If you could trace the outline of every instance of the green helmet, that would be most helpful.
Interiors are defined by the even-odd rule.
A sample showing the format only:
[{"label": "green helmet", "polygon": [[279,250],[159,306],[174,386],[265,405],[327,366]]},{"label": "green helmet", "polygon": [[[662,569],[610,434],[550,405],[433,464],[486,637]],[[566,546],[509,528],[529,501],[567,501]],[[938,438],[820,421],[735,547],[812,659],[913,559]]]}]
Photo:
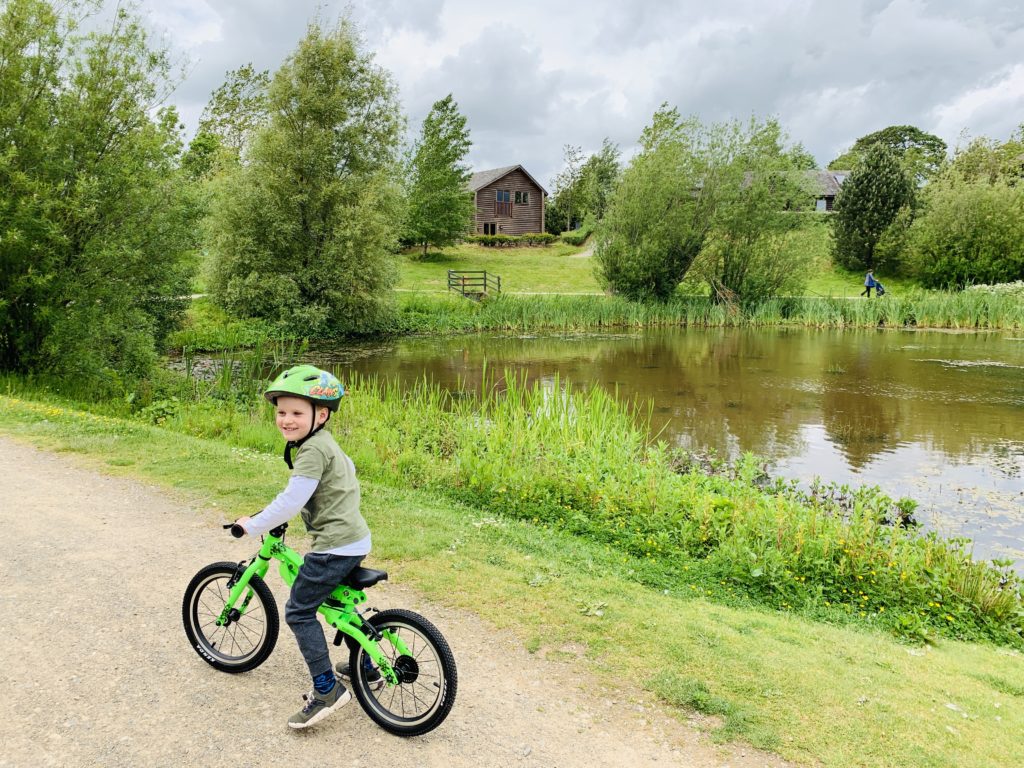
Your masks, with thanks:
[{"label": "green helmet", "polygon": [[276,404],[276,397],[284,395],[298,397],[311,401],[315,405],[325,406],[331,411],[337,411],[341,399],[344,394],[344,389],[339,380],[332,374],[311,365],[299,365],[282,372],[265,391],[264,396],[271,404]]}]

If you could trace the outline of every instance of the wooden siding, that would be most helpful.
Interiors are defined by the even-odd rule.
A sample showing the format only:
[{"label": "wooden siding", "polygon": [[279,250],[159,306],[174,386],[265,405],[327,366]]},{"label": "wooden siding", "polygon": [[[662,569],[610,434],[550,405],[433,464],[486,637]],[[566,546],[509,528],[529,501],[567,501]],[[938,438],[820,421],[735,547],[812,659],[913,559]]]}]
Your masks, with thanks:
[{"label": "wooden siding", "polygon": [[[496,223],[496,234],[517,235],[531,233],[539,233],[544,231],[544,193],[525,173],[517,169],[486,186],[476,191],[476,207],[474,221],[474,232],[483,235],[485,223]],[[495,195],[498,190],[508,191],[510,203],[498,204]],[[516,192],[529,192],[529,203],[524,205],[515,203]]]}]

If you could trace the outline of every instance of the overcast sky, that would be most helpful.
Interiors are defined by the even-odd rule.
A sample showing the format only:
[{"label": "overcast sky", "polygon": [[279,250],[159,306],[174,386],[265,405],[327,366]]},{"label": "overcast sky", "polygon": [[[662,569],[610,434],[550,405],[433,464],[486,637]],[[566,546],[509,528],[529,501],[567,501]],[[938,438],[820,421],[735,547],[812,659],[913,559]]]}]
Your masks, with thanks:
[{"label": "overcast sky", "polygon": [[352,4],[301,0],[141,0],[140,11],[174,51],[190,61],[189,75],[172,97],[191,133],[212,90],[222,82],[227,71],[248,63],[273,72],[295,46],[313,16],[330,21],[349,8],[377,62],[394,76],[411,130],[417,131],[431,104],[451,92],[467,118],[474,145],[469,160],[475,170],[521,163],[550,191],[567,142],[593,153],[607,136],[629,153],[660,102],[666,102],[706,121],[773,116],[824,165],[862,135],[893,124],[911,124],[938,135],[953,148],[963,131],[1004,140],[1024,119],[1024,3],[1020,0],[651,0],[508,0],[490,3],[464,0],[356,0]]}]

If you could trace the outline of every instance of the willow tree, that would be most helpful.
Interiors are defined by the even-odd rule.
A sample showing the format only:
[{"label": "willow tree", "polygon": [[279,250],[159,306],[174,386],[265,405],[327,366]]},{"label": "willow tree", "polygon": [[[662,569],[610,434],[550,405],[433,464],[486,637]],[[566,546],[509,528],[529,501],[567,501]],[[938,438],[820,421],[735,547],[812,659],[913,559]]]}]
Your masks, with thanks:
[{"label": "willow tree", "polygon": [[328,30],[315,22],[271,80],[267,93],[268,122],[254,133],[246,164],[220,176],[209,226],[214,263],[211,288],[217,302],[235,316],[259,317],[282,323],[306,337],[363,332],[378,328],[388,318],[390,289],[395,281],[394,252],[401,216],[396,154],[403,122],[390,76],[373,62],[349,21],[343,20]]},{"label": "willow tree", "polygon": [[790,234],[800,226],[801,218],[793,215],[814,196],[805,186],[805,152],[799,145],[787,147],[787,138],[779,123],[773,119],[762,122],[753,119],[746,123],[735,122],[715,127],[715,150],[708,177],[715,179],[713,213],[711,234],[692,273],[708,283],[712,298],[720,302],[755,302],[800,291],[806,283],[809,264],[804,250],[794,247]]},{"label": "willow tree", "polygon": [[640,152],[633,158],[611,195],[594,253],[600,276],[608,289],[637,300],[667,300],[690,272],[709,284],[714,298],[721,301],[748,301],[766,298],[796,286],[805,277],[800,259],[785,248],[783,235],[797,223],[785,209],[799,204],[804,195],[800,178],[801,149],[784,147],[784,133],[776,121],[705,125],[695,118],[682,120],[676,110],[663,105],[640,137]]},{"label": "willow tree", "polygon": [[676,109],[662,105],[642,133],[639,152],[626,169],[610,198],[594,251],[595,263],[599,278],[608,290],[636,300],[665,300],[674,292],[703,248],[711,229],[714,197],[709,184],[709,135],[697,119],[682,119]]},{"label": "willow tree", "polygon": [[157,344],[182,314],[194,241],[196,210],[179,166],[182,145],[176,113],[158,107],[174,83],[166,54],[150,44],[139,18],[121,8],[107,27],[80,36],[75,25],[93,8],[92,4],[10,0],[0,5],[0,213],[0,368],[8,370],[53,370],[72,375],[95,391],[97,384],[146,373],[156,357]]}]

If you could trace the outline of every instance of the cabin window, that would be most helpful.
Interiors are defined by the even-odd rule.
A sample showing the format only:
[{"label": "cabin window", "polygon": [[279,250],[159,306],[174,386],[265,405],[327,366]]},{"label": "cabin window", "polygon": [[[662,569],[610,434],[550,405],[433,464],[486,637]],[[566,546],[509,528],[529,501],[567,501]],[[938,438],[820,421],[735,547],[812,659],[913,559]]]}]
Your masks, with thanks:
[{"label": "cabin window", "polygon": [[484,234],[487,235],[496,235],[496,223],[492,222],[487,222],[483,224]]},{"label": "cabin window", "polygon": [[494,215],[499,216],[512,216],[512,211],[511,194],[509,190],[496,190],[496,198]]},{"label": "cabin window", "polygon": [[525,205],[529,204],[529,191],[515,191],[514,202],[520,205]]},{"label": "cabin window", "polygon": [[823,212],[827,210],[826,205],[826,200],[823,198],[816,198],[816,211]]}]

